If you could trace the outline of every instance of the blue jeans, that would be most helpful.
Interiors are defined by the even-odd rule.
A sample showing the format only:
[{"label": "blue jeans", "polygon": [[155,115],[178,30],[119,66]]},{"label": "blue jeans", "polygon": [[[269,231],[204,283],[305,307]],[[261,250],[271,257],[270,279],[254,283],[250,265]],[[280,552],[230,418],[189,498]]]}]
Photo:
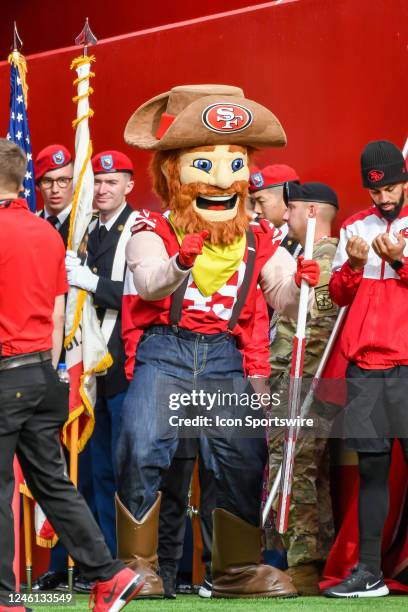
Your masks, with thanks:
[{"label": "blue jeans", "polygon": [[[236,347],[234,338],[228,334],[201,334],[178,328],[177,333],[169,326],[153,326],[146,331],[137,347],[137,361],[133,377],[123,405],[117,456],[118,480],[118,493],[121,500],[136,519],[140,521],[155,502],[163,473],[169,468],[177,447],[177,428],[171,427],[164,432],[157,416],[163,394],[163,381],[170,388],[190,393],[202,380],[239,380],[244,384],[241,353]],[[250,438],[236,437],[233,433],[227,437],[209,437],[208,441],[211,455],[205,463],[215,472],[217,506],[225,509],[255,525],[259,525],[259,517],[263,472],[267,454],[265,438]]]}]

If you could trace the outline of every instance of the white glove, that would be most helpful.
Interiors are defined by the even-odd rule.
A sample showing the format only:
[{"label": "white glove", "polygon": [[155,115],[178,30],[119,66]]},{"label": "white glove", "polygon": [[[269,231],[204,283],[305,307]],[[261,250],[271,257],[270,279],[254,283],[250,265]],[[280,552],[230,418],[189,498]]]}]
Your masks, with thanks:
[{"label": "white glove", "polygon": [[77,287],[93,293],[96,291],[97,285],[100,277],[91,272],[90,268],[87,266],[76,266],[76,265],[70,269],[67,268],[67,276],[69,285]]},{"label": "white glove", "polygon": [[65,260],[65,264],[67,272],[67,273],[74,268],[81,265],[81,261],[80,259],[75,252],[71,250],[67,250]]}]

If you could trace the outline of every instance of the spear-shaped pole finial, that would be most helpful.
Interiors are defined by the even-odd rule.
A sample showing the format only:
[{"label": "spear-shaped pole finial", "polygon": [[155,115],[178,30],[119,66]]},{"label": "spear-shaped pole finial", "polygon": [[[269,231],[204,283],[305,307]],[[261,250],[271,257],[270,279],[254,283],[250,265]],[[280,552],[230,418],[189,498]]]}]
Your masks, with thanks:
[{"label": "spear-shaped pole finial", "polygon": [[13,35],[13,42],[12,49],[10,49],[14,52],[19,52],[23,46],[23,42],[20,37],[17,28],[16,22],[14,20]]},{"label": "spear-shaped pole finial", "polygon": [[90,45],[94,45],[97,43],[97,39],[93,33],[89,25],[89,21],[87,16],[84,27],[80,34],[75,38],[75,44],[79,46],[84,46],[83,52],[83,56],[87,56],[88,52],[87,47]]}]

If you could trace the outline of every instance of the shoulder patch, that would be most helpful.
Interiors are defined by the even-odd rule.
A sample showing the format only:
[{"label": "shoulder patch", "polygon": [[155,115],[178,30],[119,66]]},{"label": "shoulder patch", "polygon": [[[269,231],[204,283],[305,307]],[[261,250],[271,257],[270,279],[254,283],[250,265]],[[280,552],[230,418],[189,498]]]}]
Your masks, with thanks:
[{"label": "shoulder patch", "polygon": [[316,305],[319,312],[326,312],[332,310],[334,307],[329,291],[329,285],[328,284],[315,288],[314,292]]}]

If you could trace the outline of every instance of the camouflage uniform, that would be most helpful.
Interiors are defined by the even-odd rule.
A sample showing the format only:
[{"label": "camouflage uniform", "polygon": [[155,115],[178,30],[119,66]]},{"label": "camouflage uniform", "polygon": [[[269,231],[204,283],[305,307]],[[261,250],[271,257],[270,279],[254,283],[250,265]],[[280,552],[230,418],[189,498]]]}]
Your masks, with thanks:
[{"label": "camouflage uniform", "polygon": [[[331,546],[333,534],[332,514],[329,484],[329,460],[327,440],[309,436],[299,436],[297,443],[288,530],[283,539],[287,554],[289,567],[307,563],[324,561]],[[319,263],[321,271],[319,283],[315,290],[315,298],[311,312],[308,316],[306,332],[306,348],[304,360],[304,383],[302,393],[305,396],[315,373],[337,317],[337,308],[330,298],[328,285],[331,274],[331,267],[338,241],[336,238],[323,238],[314,245],[313,258]],[[270,361],[272,369],[271,376],[271,392],[275,393],[280,391],[280,406],[272,409],[272,416],[287,416],[287,396],[294,334],[297,326],[292,320],[278,316],[275,337],[271,348]],[[270,430],[268,435],[269,455],[269,490],[272,485],[282,460],[283,442],[283,429]],[[273,536],[269,533],[267,544]]]}]

